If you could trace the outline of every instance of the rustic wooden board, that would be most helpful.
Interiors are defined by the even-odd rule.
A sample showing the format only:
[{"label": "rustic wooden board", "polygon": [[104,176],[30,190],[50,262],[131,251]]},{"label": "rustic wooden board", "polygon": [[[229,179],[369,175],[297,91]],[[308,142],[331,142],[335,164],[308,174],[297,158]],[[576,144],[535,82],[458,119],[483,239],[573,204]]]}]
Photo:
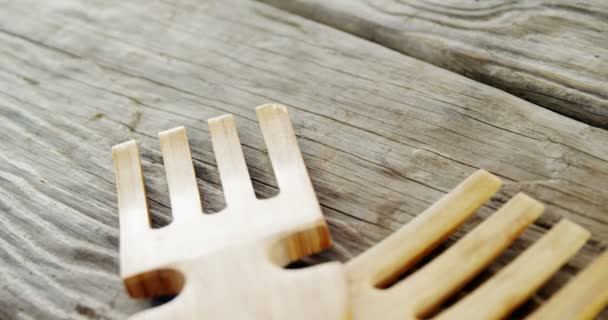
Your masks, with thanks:
[{"label": "rustic wooden board", "polygon": [[[478,215],[483,218],[521,189],[547,204],[547,212],[491,269],[497,269],[564,216],[593,231],[593,241],[544,288],[538,299],[549,294],[608,245],[608,133],[537,106],[503,92],[350,35],[258,3],[245,1],[133,1],[111,0],[43,2],[22,0],[0,2],[0,260],[0,319],[120,319],[150,304],[126,298],[118,273],[118,218],[110,146],[133,138],[139,141],[151,209],[156,225],[169,221],[169,200],[156,133],[181,125],[187,126],[204,207],[214,213],[223,207],[222,193],[205,119],[228,113],[234,113],[255,188],[265,198],[278,192],[255,118],[254,106],[273,101],[288,105],[304,158],[336,243],[331,251],[310,261],[347,260],[403,225],[480,166],[502,177],[507,184]],[[478,217],[457,233],[456,239],[480,221]]]},{"label": "rustic wooden board", "polygon": [[378,43],[406,54],[456,72],[496,87],[563,114],[596,126],[608,128],[608,93],[605,84],[608,80],[608,2],[601,0],[572,1],[562,0],[507,1],[503,0],[480,1],[472,0],[432,1],[402,0],[261,0]]}]

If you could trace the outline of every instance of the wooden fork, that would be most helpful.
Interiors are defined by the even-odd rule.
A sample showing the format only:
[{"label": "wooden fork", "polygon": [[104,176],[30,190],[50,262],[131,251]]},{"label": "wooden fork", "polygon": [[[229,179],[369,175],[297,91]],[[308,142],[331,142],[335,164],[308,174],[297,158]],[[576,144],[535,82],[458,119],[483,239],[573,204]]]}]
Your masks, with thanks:
[{"label": "wooden fork", "polygon": [[283,266],[302,257],[318,252],[330,246],[330,235],[305,168],[285,106],[272,104],[258,107],[256,111],[281,193],[270,199],[256,199],[243,156],[232,116],[228,115],[209,120],[210,132],[227,206],[223,211],[212,215],[203,214],[201,203],[185,129],[177,128],[160,133],[160,143],[166,171],[172,209],[173,220],[169,226],[151,230],[137,145],[133,140],[113,147],[113,159],[117,185],[120,222],[120,263],[121,275],[129,294],[134,297],[148,297],[180,293],[175,299],[161,306],[138,313],[131,319],[322,319],[341,320],[348,316],[346,278],[341,263],[330,263],[298,270],[283,270]]},{"label": "wooden fork", "polygon": [[[501,184],[500,179],[481,169],[472,175],[441,199],[398,231],[347,264],[353,320],[395,320],[428,318],[439,306],[477,275],[531,224],[543,212],[543,204],[521,193],[511,199],[489,218],[439,256],[401,281],[386,289],[379,289],[393,282],[435,248],[497,191]],[[584,228],[564,219],[513,261],[479,287],[452,306],[431,318],[435,319],[474,320],[502,319],[527,299],[583,246],[590,235]],[[589,319],[601,311],[608,301],[608,254],[607,252],[543,306],[531,315],[530,319],[556,320]]]}]

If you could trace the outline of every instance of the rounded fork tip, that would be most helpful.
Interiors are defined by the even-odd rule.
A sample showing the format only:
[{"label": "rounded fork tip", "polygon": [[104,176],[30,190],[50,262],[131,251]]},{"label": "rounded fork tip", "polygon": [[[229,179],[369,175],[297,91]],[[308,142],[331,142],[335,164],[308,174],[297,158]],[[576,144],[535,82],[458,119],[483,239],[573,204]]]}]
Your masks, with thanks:
[{"label": "rounded fork tip", "polygon": [[185,132],[186,130],[184,126],[181,126],[159,132],[159,137],[167,136],[182,132]]},{"label": "rounded fork tip", "polygon": [[233,120],[234,118],[232,114],[227,114],[223,115],[211,118],[207,120],[207,123],[210,125],[214,123],[217,123],[229,120]]},{"label": "rounded fork tip", "polygon": [[478,169],[478,170],[474,172],[471,176],[476,178],[480,178],[490,180],[495,183],[502,184],[502,180],[498,177],[490,172],[484,169]]},{"label": "rounded fork tip", "polygon": [[545,209],[545,205],[541,202],[522,192],[518,192],[512,199],[520,201],[526,203],[529,207],[534,209],[532,211],[541,213]]},{"label": "rounded fork tip", "polygon": [[118,151],[124,150],[132,147],[137,144],[135,140],[130,140],[125,142],[117,144],[113,146],[112,147],[112,152],[114,153]]},{"label": "rounded fork tip", "polygon": [[287,107],[284,105],[276,103],[267,103],[269,104],[264,104],[257,107],[256,108],[256,113],[273,110],[277,110],[282,112],[287,113]]},{"label": "rounded fork tip", "polygon": [[554,227],[555,228],[559,228],[562,230],[567,230],[574,233],[578,234],[581,239],[586,239],[590,238],[591,234],[588,230],[581,226],[575,223],[568,219],[563,219],[557,223]]}]

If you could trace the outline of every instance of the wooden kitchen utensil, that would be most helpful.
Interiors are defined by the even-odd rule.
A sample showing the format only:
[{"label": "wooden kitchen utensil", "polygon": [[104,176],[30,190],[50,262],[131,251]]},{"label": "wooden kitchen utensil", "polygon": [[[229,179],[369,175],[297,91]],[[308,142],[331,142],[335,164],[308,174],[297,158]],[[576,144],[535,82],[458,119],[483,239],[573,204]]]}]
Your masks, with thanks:
[{"label": "wooden kitchen utensil", "polygon": [[130,295],[134,297],[149,297],[171,294],[179,294],[175,299],[163,305],[137,314],[132,319],[300,319],[347,319],[347,289],[344,271],[340,263],[332,263],[296,270],[283,270],[283,266],[302,257],[318,252],[330,246],[330,235],[305,168],[285,106],[273,105],[259,106],[256,110],[280,191],[276,197],[262,200],[256,199],[243,156],[232,116],[228,115],[210,120],[209,127],[227,206],[223,211],[212,215],[203,214],[185,129],[177,128],[160,133],[161,149],[166,170],[173,216],[172,224],[159,229],[151,229],[137,145],[133,140],[113,147],[113,158],[116,177],[120,220],[120,262],[121,276]]},{"label": "wooden kitchen utensil", "polygon": [[542,320],[565,319],[579,320],[592,319],[608,305],[608,250],[601,255],[593,263],[583,270],[560,290],[547,302],[543,304],[528,317],[527,320]]},{"label": "wooden kitchen utensil", "polygon": [[[501,319],[526,300],[581,247],[589,237],[589,233],[580,226],[566,220],[561,221],[539,240],[491,278],[452,306],[433,316],[438,307],[477,275],[531,224],[543,212],[543,204],[523,194],[517,194],[489,218],[439,256],[401,281],[394,283],[398,277],[411,268],[444,240],[498,190],[501,184],[500,178],[480,169],[441,199],[398,231],[347,264],[353,320],[392,320],[415,319],[462,319]],[[608,254],[605,254],[529,318],[546,320],[561,319],[589,319],[592,315],[601,311],[608,301]],[[393,283],[392,287],[381,289]]]}]

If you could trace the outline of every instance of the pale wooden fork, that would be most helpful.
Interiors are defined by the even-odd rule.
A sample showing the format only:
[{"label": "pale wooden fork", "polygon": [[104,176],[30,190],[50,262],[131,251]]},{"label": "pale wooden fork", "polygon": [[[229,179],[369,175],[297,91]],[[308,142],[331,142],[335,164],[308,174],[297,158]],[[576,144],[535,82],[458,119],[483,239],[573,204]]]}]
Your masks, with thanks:
[{"label": "pale wooden fork", "polygon": [[171,201],[173,220],[169,226],[151,230],[137,145],[133,140],[113,147],[113,157],[117,186],[120,222],[120,262],[121,276],[130,295],[134,297],[147,297],[180,293],[175,299],[161,306],[144,311],[131,318],[136,319],[318,319],[339,320],[346,319],[348,313],[346,278],[341,263],[330,263],[298,270],[283,270],[282,266],[307,255],[318,252],[330,246],[329,232],[312,187],[284,106],[272,104],[258,107],[256,111],[280,191],[278,195],[270,199],[256,199],[243,156],[232,116],[228,115],[209,120],[210,132],[227,206],[222,212],[204,216],[185,129],[178,128],[159,133]]},{"label": "pale wooden fork", "polygon": [[[381,290],[411,268],[444,240],[498,190],[501,184],[500,178],[480,169],[441,199],[398,231],[347,264],[353,320],[397,320],[429,318],[440,305],[457,292],[487,266],[543,212],[543,204],[521,193],[511,199],[496,212],[446,251],[412,274],[388,288]],[[436,319],[471,320],[502,319],[528,298],[584,245],[590,234],[585,229],[564,219],[556,225],[544,236],[486,282],[450,307],[431,318]],[[608,301],[608,252],[574,279],[548,302],[528,318],[537,320],[574,319],[589,319],[601,311]]]}]

